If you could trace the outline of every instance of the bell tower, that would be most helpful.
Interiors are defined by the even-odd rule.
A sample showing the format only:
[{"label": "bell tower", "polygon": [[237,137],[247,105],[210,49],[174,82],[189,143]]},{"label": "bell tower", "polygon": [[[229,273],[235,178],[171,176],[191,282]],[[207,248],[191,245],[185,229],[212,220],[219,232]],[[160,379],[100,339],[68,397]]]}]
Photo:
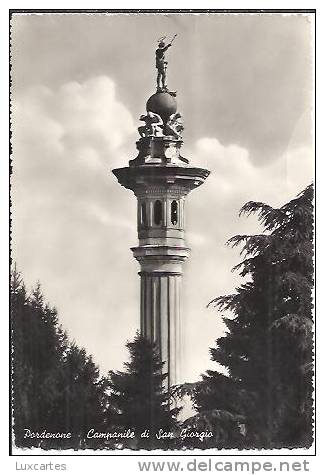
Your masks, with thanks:
[{"label": "bell tower", "polygon": [[137,158],[129,161],[129,166],[112,170],[121,185],[133,192],[137,199],[137,213],[138,245],[131,249],[135,258],[139,262],[141,286],[140,321],[141,334],[157,344],[162,360],[165,364],[164,371],[168,373],[166,385],[171,386],[182,382],[181,369],[181,335],[182,331],[181,306],[181,285],[184,261],[189,257],[189,251],[185,239],[185,201],[189,192],[203,184],[210,172],[205,169],[190,166],[188,160],[181,156],[183,121],[181,115],[177,110],[176,93],[158,88],[156,93],[151,96],[147,102],[147,113],[139,118],[145,123],[138,128],[140,137],[136,144],[138,152]]}]

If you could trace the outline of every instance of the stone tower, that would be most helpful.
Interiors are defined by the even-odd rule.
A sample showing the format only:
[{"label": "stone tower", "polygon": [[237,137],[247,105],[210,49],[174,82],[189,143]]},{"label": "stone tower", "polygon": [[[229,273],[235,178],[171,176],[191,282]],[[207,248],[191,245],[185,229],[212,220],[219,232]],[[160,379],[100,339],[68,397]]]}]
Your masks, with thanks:
[{"label": "stone tower", "polygon": [[183,129],[182,118],[178,111],[174,93],[159,90],[147,100],[147,114],[140,117],[146,124],[138,128],[141,138],[137,141],[138,156],[129,162],[129,166],[112,170],[120,184],[133,191],[137,199],[137,222],[139,245],[131,249],[140,266],[141,291],[140,322],[141,334],[157,344],[162,359],[165,363],[164,371],[168,372],[167,388],[182,381],[180,356],[181,342],[181,284],[184,262],[188,257],[190,251],[185,242],[185,201],[188,193],[202,184],[209,175],[209,170],[190,166],[188,160],[180,155],[182,142],[181,133]]}]

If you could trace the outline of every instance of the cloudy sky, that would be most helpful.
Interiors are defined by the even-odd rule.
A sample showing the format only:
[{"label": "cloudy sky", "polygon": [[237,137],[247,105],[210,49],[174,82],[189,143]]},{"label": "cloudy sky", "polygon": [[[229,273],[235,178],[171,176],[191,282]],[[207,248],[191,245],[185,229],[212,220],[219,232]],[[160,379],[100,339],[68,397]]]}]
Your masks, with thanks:
[{"label": "cloudy sky", "polygon": [[186,265],[183,289],[183,324],[184,380],[193,381],[206,369],[215,366],[210,362],[208,349],[223,331],[220,313],[205,306],[213,297],[234,291],[240,280],[230,269],[240,260],[239,249],[228,249],[224,242],[234,234],[261,231],[255,218],[238,218],[238,210],[248,200],[265,201],[277,207],[296,195],[313,180],[312,103],[312,37],[313,25],[309,15],[251,14],[170,15],[156,14],[41,14],[20,15],[12,17],[13,136],[13,254],[28,286],[40,281],[47,299],[58,308],[61,321],[71,338],[93,355],[101,370],[120,369],[126,357],[125,342],[133,337],[139,325],[139,288],[138,265],[128,248],[137,244],[136,225],[136,201],[132,193],[119,186],[111,171],[115,167],[124,166],[136,156],[138,118],[145,110],[145,102],[155,89],[154,49],[160,36],[179,34],[169,52],[169,87],[178,91],[178,104],[185,121],[183,154],[193,165],[206,167],[212,172],[206,183],[187,197],[187,241],[193,252]]}]

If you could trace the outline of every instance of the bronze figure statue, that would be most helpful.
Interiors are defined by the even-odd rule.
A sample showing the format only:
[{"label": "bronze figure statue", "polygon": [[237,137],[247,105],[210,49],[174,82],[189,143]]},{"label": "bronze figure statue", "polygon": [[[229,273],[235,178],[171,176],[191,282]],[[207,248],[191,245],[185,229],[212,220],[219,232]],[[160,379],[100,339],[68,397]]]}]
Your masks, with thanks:
[{"label": "bronze figure statue", "polygon": [[176,33],[170,42],[171,43],[165,44],[165,37],[160,38],[156,52],[156,57],[157,79],[157,92],[169,92],[166,84],[167,70],[167,66],[168,62],[166,61],[165,54],[168,49],[172,44],[177,35]]}]

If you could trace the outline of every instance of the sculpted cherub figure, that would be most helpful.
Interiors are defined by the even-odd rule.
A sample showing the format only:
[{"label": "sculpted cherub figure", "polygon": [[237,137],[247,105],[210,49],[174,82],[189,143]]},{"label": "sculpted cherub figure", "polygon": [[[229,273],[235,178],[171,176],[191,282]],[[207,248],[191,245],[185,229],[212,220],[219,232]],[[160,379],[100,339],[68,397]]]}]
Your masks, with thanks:
[{"label": "sculpted cherub figure", "polygon": [[171,135],[178,139],[181,138],[182,133],[184,129],[183,120],[181,114],[178,112],[174,113],[176,114],[172,114],[166,124],[165,129],[166,135]]},{"label": "sculpted cherub figure", "polygon": [[144,114],[140,115],[140,120],[145,122],[145,125],[138,127],[138,131],[141,137],[156,136],[162,136],[163,134],[163,121],[159,115],[150,111],[148,111],[146,115]]}]

